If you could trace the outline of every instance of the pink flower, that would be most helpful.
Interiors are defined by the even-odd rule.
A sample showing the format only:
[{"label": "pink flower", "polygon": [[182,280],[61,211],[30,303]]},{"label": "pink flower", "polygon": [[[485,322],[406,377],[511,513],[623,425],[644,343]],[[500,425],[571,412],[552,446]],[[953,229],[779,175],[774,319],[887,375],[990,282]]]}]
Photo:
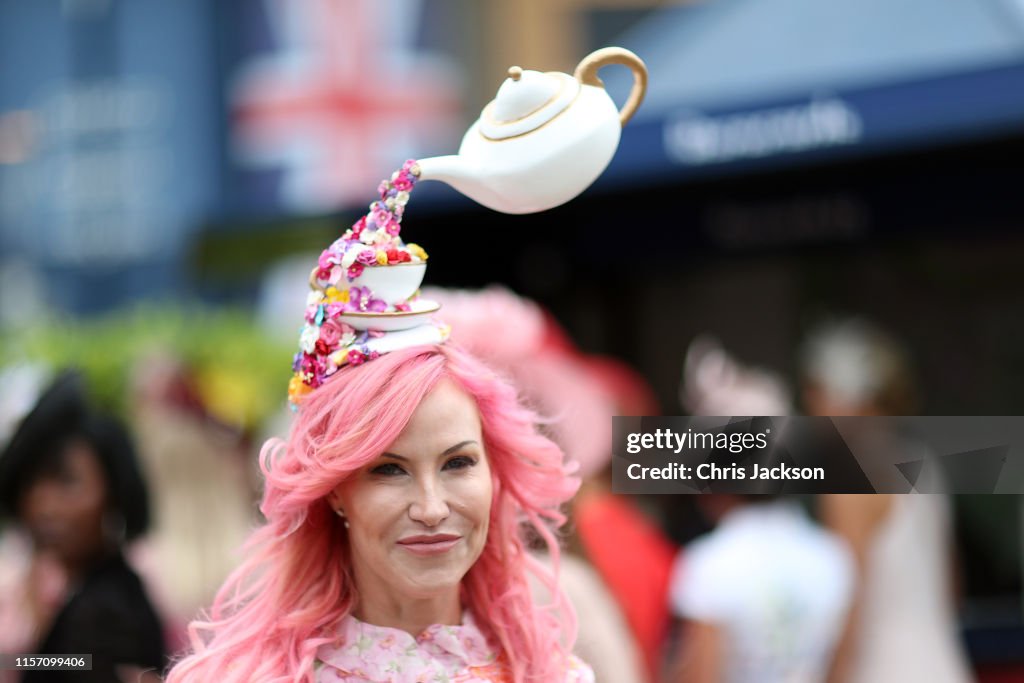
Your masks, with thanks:
[{"label": "pink flower", "polygon": [[386,302],[378,298],[374,298],[371,290],[367,287],[352,287],[350,290],[350,301],[348,310],[363,312],[382,312],[386,310],[387,306]]},{"label": "pink flower", "polygon": [[405,171],[399,173],[398,177],[393,182],[393,186],[400,191],[408,191],[412,189],[413,183]]},{"label": "pink flower", "polygon": [[301,366],[303,377],[307,384],[315,388],[319,386],[325,368],[323,360],[312,354],[304,354],[301,362]]},{"label": "pink flower", "polygon": [[381,202],[378,202],[373,209],[373,219],[379,229],[386,229],[389,224],[393,222],[393,216]]},{"label": "pink flower", "polygon": [[347,276],[350,281],[358,277],[363,273],[364,267],[363,263],[356,263],[349,267],[347,272]]},{"label": "pink flower", "polygon": [[374,250],[370,249],[365,249],[357,255],[357,262],[364,265],[376,265],[376,255]]},{"label": "pink flower", "polygon": [[331,265],[338,263],[337,255],[332,250],[328,249],[319,254],[318,265],[321,270],[329,269]]},{"label": "pink flower", "polygon": [[328,320],[324,321],[320,328],[320,341],[324,342],[330,350],[333,350],[338,344],[344,333],[343,324],[335,320]]},{"label": "pink flower", "polygon": [[365,355],[361,351],[357,349],[353,349],[349,351],[347,357],[348,363],[352,365],[359,365],[363,363],[366,359]]},{"label": "pink flower", "polygon": [[366,227],[367,220],[365,215],[364,215],[354,223],[351,229],[353,237],[357,239],[362,232]]}]

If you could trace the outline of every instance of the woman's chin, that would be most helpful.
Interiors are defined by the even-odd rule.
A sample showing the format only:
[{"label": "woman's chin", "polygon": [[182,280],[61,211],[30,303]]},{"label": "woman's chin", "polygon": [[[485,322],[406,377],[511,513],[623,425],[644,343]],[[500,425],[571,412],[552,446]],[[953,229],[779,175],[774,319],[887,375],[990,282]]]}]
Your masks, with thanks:
[{"label": "woman's chin", "polygon": [[410,599],[427,599],[444,596],[454,590],[458,589],[466,572],[453,569],[437,569],[407,574],[400,577],[393,586],[397,592]]}]

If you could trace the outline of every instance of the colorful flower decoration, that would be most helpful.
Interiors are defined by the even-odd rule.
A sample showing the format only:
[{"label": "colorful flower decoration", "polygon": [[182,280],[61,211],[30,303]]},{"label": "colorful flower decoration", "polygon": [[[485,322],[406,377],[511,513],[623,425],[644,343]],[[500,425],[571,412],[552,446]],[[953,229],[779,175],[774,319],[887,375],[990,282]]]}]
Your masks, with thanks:
[{"label": "colorful flower decoration", "polygon": [[[418,263],[427,261],[427,253],[416,244],[405,244],[400,237],[401,222],[410,194],[420,175],[419,167],[415,160],[409,160],[387,180],[382,180],[378,187],[380,198],[371,203],[368,213],[360,218],[337,240],[321,253],[318,263],[317,279],[340,290],[344,289],[363,273],[364,268],[402,263]],[[347,310],[365,310],[353,306]]]},{"label": "colorful flower decoration", "polygon": [[[300,330],[299,349],[293,360],[293,376],[289,384],[289,402],[294,410],[300,400],[346,364],[358,365],[378,357],[378,352],[366,346],[368,341],[384,334],[370,330],[359,331],[340,320],[345,313],[408,313],[419,292],[406,300],[389,304],[366,287],[354,283],[363,273],[365,269],[426,262],[427,254],[419,245],[403,243],[400,234],[402,217],[411,192],[421,174],[416,160],[409,160],[388,179],[382,181],[377,188],[380,198],[372,203],[367,214],[361,217],[338,239],[321,253],[311,278],[312,289],[306,302],[305,323]],[[445,327],[439,336],[442,340],[448,336]]]}]

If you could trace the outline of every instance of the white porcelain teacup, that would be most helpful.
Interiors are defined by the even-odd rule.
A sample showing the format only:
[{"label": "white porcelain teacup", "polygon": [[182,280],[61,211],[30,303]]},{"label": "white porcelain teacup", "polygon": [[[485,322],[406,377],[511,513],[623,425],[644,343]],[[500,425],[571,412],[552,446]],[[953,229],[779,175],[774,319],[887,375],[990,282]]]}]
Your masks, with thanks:
[{"label": "white porcelain teacup", "polygon": [[425,274],[427,262],[409,262],[386,265],[366,266],[361,274],[348,283],[350,287],[364,287],[369,288],[375,298],[382,299],[390,306],[406,301],[418,290]]}]

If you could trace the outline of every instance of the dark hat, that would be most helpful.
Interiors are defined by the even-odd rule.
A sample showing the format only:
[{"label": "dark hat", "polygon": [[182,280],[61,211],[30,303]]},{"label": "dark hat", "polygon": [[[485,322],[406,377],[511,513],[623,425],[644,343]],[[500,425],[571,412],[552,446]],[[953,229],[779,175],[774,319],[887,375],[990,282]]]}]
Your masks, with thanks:
[{"label": "dark hat", "polygon": [[148,525],[148,494],[138,466],[130,436],[122,424],[113,418],[96,414],[90,409],[83,379],[78,371],[68,370],[61,373],[39,398],[35,406],[23,420],[0,456],[0,516],[15,516],[19,497],[26,485],[32,481],[46,461],[72,437],[80,437],[89,443],[99,460],[107,478],[108,490],[112,502],[125,518],[126,537],[130,539],[142,533]]}]

